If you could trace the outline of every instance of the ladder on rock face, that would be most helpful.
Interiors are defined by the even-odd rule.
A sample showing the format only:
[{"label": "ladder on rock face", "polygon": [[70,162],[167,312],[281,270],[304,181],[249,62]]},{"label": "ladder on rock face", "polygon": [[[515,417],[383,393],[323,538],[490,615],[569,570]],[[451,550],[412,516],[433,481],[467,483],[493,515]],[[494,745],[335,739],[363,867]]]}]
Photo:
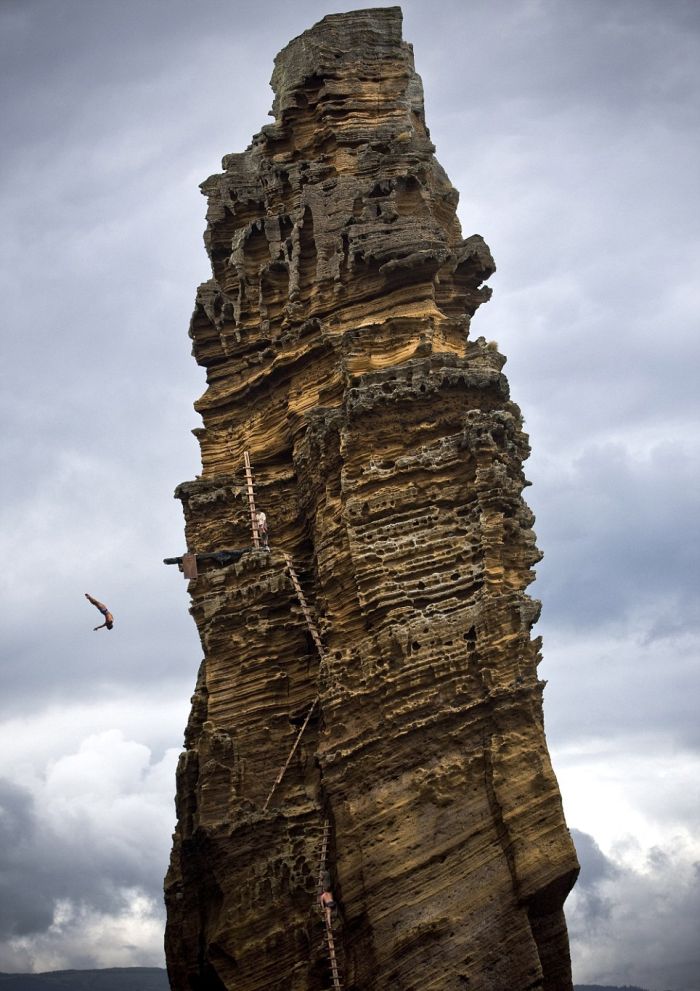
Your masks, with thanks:
[{"label": "ladder on rock face", "polygon": [[324,657],[324,651],[315,625],[310,612],[290,556],[285,551],[284,556],[289,574],[295,591],[302,610],[307,627],[318,651],[321,661]]},{"label": "ladder on rock face", "polygon": [[330,833],[330,824],[327,818],[324,822],[323,831],[321,842],[321,849],[319,861],[319,867],[317,881],[317,894],[320,898],[323,888],[323,878],[325,871],[325,865],[326,861],[328,844]]},{"label": "ladder on rock face", "polygon": [[300,741],[307,726],[318,701],[318,696],[314,700],[299,731],[286,762],[281,769],[263,806],[263,812],[267,811],[268,806],[277,787],[281,782],[292,760]]},{"label": "ladder on rock face", "polygon": [[[312,619],[302,590],[290,557],[285,552],[284,557],[309,630],[321,657],[323,657],[322,645]],[[244,451],[247,494],[252,527],[253,544],[255,548],[260,548],[260,540],[255,503],[254,486],[249,451]],[[277,787],[281,782],[292,760],[318,701],[316,696],[310,707],[285,763],[281,769],[268,795],[263,807],[263,812],[267,811],[270,802]]]},{"label": "ladder on rock face", "polygon": [[326,868],[325,868],[330,830],[330,822],[325,819],[321,845],[317,886],[317,892],[319,900],[319,906],[322,913],[326,939],[329,955],[329,960],[334,991],[342,991],[332,928],[326,910],[320,903],[320,897],[323,891],[323,880]]},{"label": "ladder on rock face", "polygon": [[260,541],[258,527],[254,493],[253,478],[249,453],[247,450],[244,454],[244,458],[246,478],[247,494],[251,519],[251,524],[253,541],[253,545],[256,549],[260,547]]},{"label": "ladder on rock face", "polygon": [[[305,619],[306,624],[321,658],[323,659],[323,648],[295,570],[290,556],[285,552],[283,552],[288,571]],[[310,707],[285,763],[281,769],[263,806],[263,812],[267,811],[268,806],[277,787],[281,782],[292,760],[301,739],[306,729],[312,714],[319,700],[317,695]]]},{"label": "ladder on rock face", "polygon": [[342,991],[342,986],[340,979],[332,929],[324,909],[324,923],[326,931],[326,937],[329,954],[330,965],[334,991]]}]

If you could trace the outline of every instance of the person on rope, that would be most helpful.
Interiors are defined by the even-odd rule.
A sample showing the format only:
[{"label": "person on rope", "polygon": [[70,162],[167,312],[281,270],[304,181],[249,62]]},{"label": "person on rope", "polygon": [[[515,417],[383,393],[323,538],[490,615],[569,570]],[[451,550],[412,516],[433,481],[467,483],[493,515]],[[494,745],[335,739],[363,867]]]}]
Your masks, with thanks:
[{"label": "person on rope", "polygon": [[256,520],[258,532],[262,542],[262,546],[267,549],[268,547],[268,533],[267,518],[265,512],[259,511],[256,515]]},{"label": "person on rope", "polygon": [[113,628],[114,622],[114,618],[107,606],[87,593],[85,593],[85,597],[95,606],[104,617],[105,621],[93,629],[96,631],[104,627],[110,630]]}]

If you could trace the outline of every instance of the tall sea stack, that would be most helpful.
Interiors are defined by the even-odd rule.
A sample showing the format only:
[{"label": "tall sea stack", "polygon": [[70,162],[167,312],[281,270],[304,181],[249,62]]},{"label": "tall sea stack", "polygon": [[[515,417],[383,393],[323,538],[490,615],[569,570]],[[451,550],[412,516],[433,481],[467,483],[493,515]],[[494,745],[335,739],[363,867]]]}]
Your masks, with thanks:
[{"label": "tall sea stack", "polygon": [[[471,318],[491,292],[483,284],[496,267],[481,236],[463,237],[456,215],[458,195],[433,154],[411,47],[401,40],[401,10],[396,7],[330,15],[287,45],[275,61],[273,116],[245,152],[225,156],[222,171],[201,184],[208,201],[206,240],[213,277],[198,290],[190,331],[196,361],[206,369],[208,388],[199,402],[202,475],[179,486],[190,553],[192,610],[204,651],[177,777],[177,827],[166,885],[168,970],[173,991],[449,991],[566,991],[571,988],[568,941],[562,905],[579,871],[544,739],[538,639],[530,638],[540,605],[526,594],[538,558],[522,466],[530,451],[496,345],[470,337]],[[249,493],[268,518],[269,550],[251,524]],[[337,906],[325,912],[318,903],[324,887]],[[245,454],[252,464],[253,491],[246,486]]]}]

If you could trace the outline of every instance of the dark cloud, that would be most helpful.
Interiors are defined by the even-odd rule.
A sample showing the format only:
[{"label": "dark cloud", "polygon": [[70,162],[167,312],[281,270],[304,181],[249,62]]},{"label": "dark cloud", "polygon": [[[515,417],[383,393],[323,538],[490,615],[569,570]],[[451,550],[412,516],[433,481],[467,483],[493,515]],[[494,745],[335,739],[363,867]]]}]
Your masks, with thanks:
[{"label": "dark cloud", "polygon": [[129,896],[125,889],[132,887],[145,891],[159,899],[164,871],[162,861],[143,865],[148,870],[142,875],[137,864],[105,856],[98,845],[84,849],[56,842],[49,829],[37,827],[33,818],[27,824],[31,828],[30,839],[23,837],[20,843],[4,850],[0,858],[2,905],[0,912],[0,947],[8,938],[46,933],[53,922],[56,904],[64,899],[106,913],[115,913],[123,908]]},{"label": "dark cloud", "polygon": [[[0,944],[9,936],[22,936],[46,930],[52,922],[54,905],[51,891],[47,890],[45,837],[38,835],[33,798],[28,791],[4,779],[0,780]],[[49,868],[51,874],[56,868],[51,861]]]},{"label": "dark cloud", "polygon": [[603,879],[614,879],[619,873],[617,866],[605,856],[593,837],[579,830],[572,829],[571,833],[581,867],[581,871],[577,884],[577,923],[591,926],[598,925],[606,919],[610,919],[612,908],[612,901],[600,894],[599,885]]},{"label": "dark cloud", "polygon": [[0,940],[8,934],[22,935],[47,928],[52,920],[52,903],[45,900],[24,875],[24,869],[32,860],[31,856],[36,839],[36,827],[32,797],[30,793],[12,782],[0,778],[0,897]]},{"label": "dark cloud", "polygon": [[620,872],[614,863],[605,856],[593,837],[579,830],[572,829],[571,834],[575,844],[581,869],[578,885],[582,888],[592,888],[602,879],[614,878]]},{"label": "dark cloud", "polygon": [[[119,915],[138,893],[160,905],[164,872],[167,862],[168,834],[174,811],[162,807],[163,790],[170,791],[167,780],[174,771],[174,751],[155,765],[146,747],[130,742],[113,731],[87,738],[75,753],[60,757],[46,772],[34,791],[0,778],[0,956],[7,940],[46,934],[61,912]],[[91,959],[90,948],[85,949],[85,960]]]},{"label": "dark cloud", "polygon": [[667,987],[679,991],[696,991],[700,986],[698,978],[697,920],[700,916],[700,865],[691,858],[680,840],[650,850],[644,863],[636,867],[615,863],[602,853],[592,837],[576,831],[574,837],[582,864],[581,880],[567,904],[567,919],[574,949],[574,971],[577,982],[606,985],[635,985],[659,991]]}]

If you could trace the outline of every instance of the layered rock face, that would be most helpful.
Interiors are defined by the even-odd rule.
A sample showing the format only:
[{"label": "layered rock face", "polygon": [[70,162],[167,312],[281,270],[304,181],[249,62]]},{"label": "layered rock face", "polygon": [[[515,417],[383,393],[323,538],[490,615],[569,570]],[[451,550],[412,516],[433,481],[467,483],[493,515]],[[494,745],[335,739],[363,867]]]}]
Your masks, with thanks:
[{"label": "layered rock face", "polygon": [[[539,605],[525,594],[539,556],[522,494],[528,443],[495,346],[468,339],[471,317],[491,292],[481,284],[495,271],[489,250],[479,235],[463,239],[456,215],[457,194],[433,154],[410,46],[402,41],[399,7],[328,16],[278,55],[272,79],[275,120],[201,186],[209,202],[206,241],[214,276],[199,289],[190,331],[197,361],[207,369],[208,388],[198,404],[203,475],[179,487],[190,551],[250,548],[251,534],[243,472],[243,452],[251,452],[258,507],[268,515],[271,550],[252,549],[226,564],[205,558],[189,588],[204,652],[176,784],[178,821],[166,887],[168,968],[173,991],[315,991],[334,986],[316,897],[323,823],[330,825],[326,864],[338,906],[333,932],[339,975],[345,990],[456,989],[516,991],[571,988],[568,944],[562,906],[578,868],[544,738],[538,640],[529,636]],[[321,640],[317,650],[285,562],[290,554]],[[265,802],[314,699],[318,703],[267,809]]]}]

